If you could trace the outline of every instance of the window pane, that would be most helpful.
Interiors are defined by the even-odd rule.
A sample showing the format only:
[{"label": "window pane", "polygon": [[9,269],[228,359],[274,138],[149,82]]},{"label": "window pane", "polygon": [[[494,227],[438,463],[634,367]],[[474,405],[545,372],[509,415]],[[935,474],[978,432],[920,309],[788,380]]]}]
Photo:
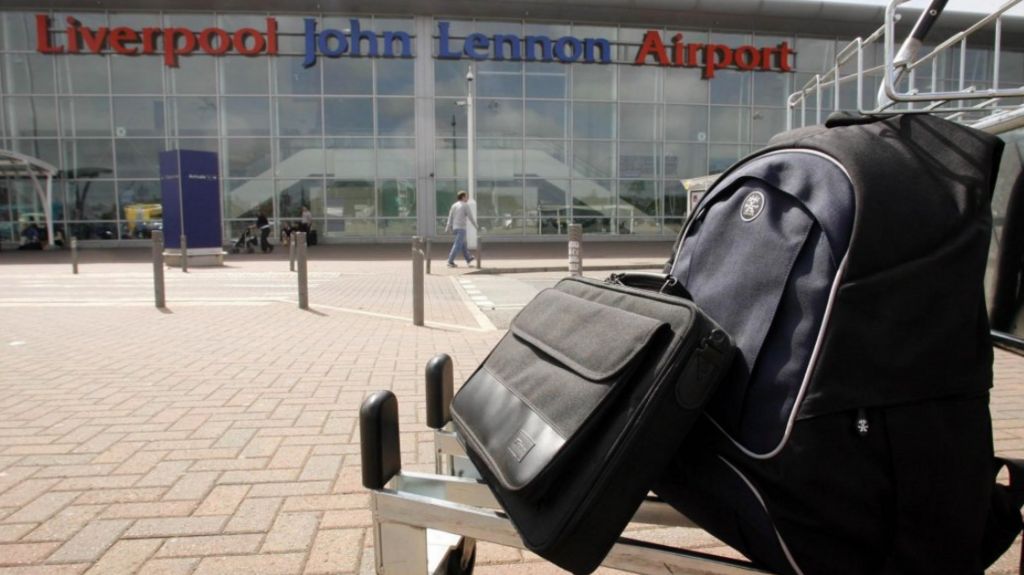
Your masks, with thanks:
[{"label": "window pane", "polygon": [[354,229],[339,230],[362,235],[374,235],[376,230],[372,219],[375,215],[375,201],[374,184],[372,180],[335,180],[328,185],[327,193],[326,214],[328,218],[338,218],[355,219],[360,223],[350,222],[349,227]]},{"label": "window pane", "polygon": [[485,219],[492,218],[499,220],[506,220],[510,218],[522,221],[524,211],[523,206],[523,180],[510,178],[508,179],[483,179],[477,181],[476,196],[478,214],[481,226],[494,228],[495,222],[484,223]]},{"label": "window pane", "polygon": [[112,65],[112,89],[114,94],[160,94],[164,93],[163,82],[163,71],[165,67],[161,56],[134,56],[130,58],[117,58],[117,65]]},{"label": "window pane", "polygon": [[120,138],[115,141],[115,150],[117,161],[117,174],[119,178],[160,178],[159,161],[159,155],[165,148],[163,139],[138,139]]},{"label": "window pane", "polygon": [[709,146],[709,172],[713,174],[722,172],[748,153],[749,146],[735,145],[713,145]]},{"label": "window pane", "polygon": [[609,233],[612,228],[612,220],[614,216],[614,182],[609,180],[574,180],[572,184],[572,217],[573,223],[581,224],[585,233]]},{"label": "window pane", "polygon": [[320,136],[322,128],[321,113],[321,100],[317,98],[297,98],[281,97],[277,99],[277,116],[278,135],[287,136]]},{"label": "window pane", "polygon": [[680,218],[687,215],[687,193],[681,182],[677,180],[673,180],[664,182],[664,213],[667,218],[675,216]]},{"label": "window pane", "polygon": [[54,94],[54,57],[50,55],[34,54],[9,54],[5,57],[4,64],[5,87],[9,93],[26,94]]},{"label": "window pane", "polygon": [[7,111],[9,129],[14,137],[55,137],[57,133],[57,123],[56,102],[53,97],[6,97],[4,101]]},{"label": "window pane", "polygon": [[297,180],[279,180],[277,184],[278,188],[278,218],[292,218],[297,224],[300,220],[303,206],[308,207],[315,218],[323,218],[324,184],[322,179],[299,179]]},{"label": "window pane", "polygon": [[618,94],[620,100],[645,101],[655,101],[659,92],[657,88],[659,76],[659,69],[654,66],[618,66],[619,75],[618,82]]},{"label": "window pane", "polygon": [[526,234],[558,234],[567,233],[567,227],[569,223],[569,215],[568,202],[570,186],[570,180],[525,180],[525,209],[526,215],[525,230]]},{"label": "window pane", "polygon": [[552,177],[568,177],[571,171],[567,154],[567,142],[551,140],[526,140],[525,145],[524,157],[525,163],[525,172],[527,176]]},{"label": "window pane", "polygon": [[752,138],[754,143],[766,143],[773,136],[785,130],[785,120],[787,111],[784,109],[755,109],[752,118]]},{"label": "window pane", "polygon": [[187,58],[180,58],[178,67],[170,69],[170,80],[173,92],[179,94],[202,94],[209,95],[216,94],[216,70],[214,58],[205,56],[192,56]]},{"label": "window pane", "polygon": [[666,119],[665,136],[666,140],[698,141],[702,142],[707,140],[707,132],[708,110],[706,106],[691,106],[669,105],[666,109]]},{"label": "window pane", "polygon": [[115,198],[114,181],[90,180],[68,181],[67,192],[67,207],[69,220],[115,220],[117,214]]},{"label": "window pane", "polygon": [[226,177],[255,177],[260,176],[267,177],[271,176],[271,155],[270,140],[266,138],[246,138],[242,139],[227,139],[223,141],[226,166]]},{"label": "window pane", "polygon": [[383,138],[378,140],[378,173],[380,177],[415,176],[417,172],[416,167],[416,152],[414,139],[394,138]]},{"label": "window pane", "polygon": [[525,83],[526,87],[526,96],[533,98],[567,98],[567,92],[569,67],[561,64],[533,63],[527,63],[525,67],[526,73]]},{"label": "window pane", "polygon": [[677,68],[666,71],[664,91],[666,102],[699,103],[708,103],[708,82],[701,77],[701,71],[696,69],[681,69]]},{"label": "window pane", "polygon": [[435,151],[435,171],[437,177],[466,177],[468,160],[467,149],[467,140],[447,138],[437,140]]},{"label": "window pane", "polygon": [[707,81],[710,85],[710,95],[712,104],[724,104],[749,105],[751,100],[751,86],[753,73],[729,70],[718,70],[714,78]]},{"label": "window pane", "polygon": [[326,157],[327,161],[326,172],[329,177],[352,179],[374,178],[376,174],[376,165],[373,140],[368,138],[337,138],[326,140]]},{"label": "window pane", "polygon": [[266,97],[235,97],[235,98],[222,98],[224,129],[224,134],[232,136],[270,136],[269,101]]},{"label": "window pane", "polygon": [[657,167],[656,144],[645,142],[620,142],[619,147],[619,169],[618,176],[622,178],[649,178],[657,176]]},{"label": "window pane", "polygon": [[376,61],[377,69],[377,95],[414,95],[414,72],[412,59],[384,59]]},{"label": "window pane", "polygon": [[629,221],[638,217],[659,215],[656,181],[619,181],[619,201],[618,212],[620,223],[620,233],[635,233],[635,226]]},{"label": "window pane", "polygon": [[113,172],[113,153],[112,142],[107,139],[79,139],[64,141],[64,170],[73,177],[110,177]]},{"label": "window pane", "polygon": [[466,75],[468,68],[468,64],[460,60],[441,60],[439,59],[434,61],[435,74],[435,96],[465,97],[467,93],[467,86]]},{"label": "window pane", "polygon": [[[753,73],[754,105],[766,106],[786,107],[789,94],[796,90],[793,84],[793,75],[784,73],[766,72]],[[856,98],[856,82],[849,83],[853,88],[853,97]]]},{"label": "window pane", "polygon": [[382,98],[377,100],[378,116],[378,135],[404,135],[415,136],[414,107],[414,98]]},{"label": "window pane", "polygon": [[261,209],[269,218],[272,214],[273,188],[273,180],[226,180],[224,197],[225,205],[225,217],[230,218],[245,218],[253,221],[246,223],[253,223]]},{"label": "window pane", "polygon": [[161,136],[165,135],[164,122],[164,103],[162,97],[113,97],[113,106],[115,130],[115,135],[119,137]]},{"label": "window pane", "polygon": [[522,141],[517,139],[501,139],[495,140],[483,139],[478,141],[477,167],[477,176],[483,178],[511,178],[521,176],[522,172]]},{"label": "window pane", "polygon": [[614,168],[615,163],[614,142],[607,142],[574,141],[573,146],[573,169],[579,176],[597,178],[607,178],[616,176]]},{"label": "window pane", "polygon": [[170,99],[173,113],[177,136],[217,136],[219,121],[217,110],[217,97],[210,96],[208,97],[179,97]]},{"label": "window pane", "polygon": [[278,150],[278,159],[276,175],[283,177],[297,177],[318,176],[324,173],[324,152],[322,142],[319,138],[314,139],[308,138],[282,138],[277,140]]},{"label": "window pane", "polygon": [[416,190],[414,180],[385,180],[380,183],[378,217],[399,217],[403,218],[416,216]]},{"label": "window pane", "polygon": [[500,100],[494,99],[488,100],[478,99],[475,104],[480,107],[476,110],[477,118],[477,135],[483,137],[521,137],[523,128],[523,100]]},{"label": "window pane", "polygon": [[490,66],[491,71],[477,73],[477,97],[491,97],[506,98],[521,97],[523,77],[521,72],[522,66],[520,62],[495,62]]},{"label": "window pane", "polygon": [[319,60],[317,66],[324,66],[324,94],[360,95],[368,95],[373,93],[372,78],[372,60],[367,58],[350,58],[345,57],[332,59],[328,58]]},{"label": "window pane", "polygon": [[585,103],[575,102],[573,106],[573,134],[575,138],[615,139],[615,104],[609,103]]},{"label": "window pane", "polygon": [[467,115],[466,106],[458,106],[458,100],[450,99],[435,99],[435,126],[436,136],[449,138],[456,137],[467,137]]},{"label": "window pane", "polygon": [[56,167],[60,165],[60,159],[61,151],[58,145],[58,139],[41,139],[27,140],[23,139],[14,141],[14,151],[38,158]]},{"label": "window pane", "polygon": [[324,98],[325,130],[327,135],[342,135],[373,136],[373,104],[371,98]]},{"label": "window pane", "polygon": [[566,138],[568,133],[567,110],[567,102],[561,101],[527,100],[525,104],[526,112],[526,136],[538,138]]},{"label": "window pane", "polygon": [[573,83],[573,91],[572,95],[574,99],[598,99],[611,100],[615,99],[615,67],[599,65],[580,65],[572,67]]},{"label": "window pane", "polygon": [[159,180],[118,181],[118,194],[122,223],[122,237],[134,239],[145,239],[150,238],[153,229],[161,229],[162,219],[162,211],[161,207],[162,195]]},{"label": "window pane", "polygon": [[103,55],[79,55],[57,58],[58,75],[58,82],[60,93],[75,94],[104,94],[110,92],[107,58]]},{"label": "window pane", "polygon": [[221,71],[221,89],[224,94],[266,94],[268,90],[268,58],[251,58],[240,56],[227,56],[219,59]]},{"label": "window pane", "polygon": [[111,137],[111,118],[109,97],[85,97],[83,98],[61,98],[61,116],[62,132],[65,137]]},{"label": "window pane", "polygon": [[795,69],[801,71],[813,73],[823,72],[834,63],[836,53],[835,48],[836,42],[832,39],[822,39],[801,37],[796,40],[795,51],[798,54],[794,57],[796,62]]},{"label": "window pane", "polygon": [[710,174],[707,164],[707,144],[676,144],[670,143],[665,145],[663,170],[666,177],[672,177],[680,179],[698,177]]},{"label": "window pane", "polygon": [[276,88],[278,94],[304,94],[309,95],[321,93],[320,78],[320,70],[319,66],[303,67],[303,57],[279,56],[273,59],[276,75]]},{"label": "window pane", "polygon": [[660,132],[661,122],[658,117],[658,107],[650,104],[619,104],[619,135],[620,139],[637,140],[660,140]]},{"label": "window pane", "polygon": [[710,131],[709,135],[712,142],[731,142],[744,143],[749,142],[750,134],[750,111],[746,108],[736,108],[712,106],[710,114]]},{"label": "window pane", "polygon": [[[2,36],[3,43],[7,50],[34,50],[36,45],[35,30],[35,13],[25,12],[10,12],[2,15],[4,24]],[[51,29],[56,22],[59,29],[59,23],[64,21],[60,19],[51,19]],[[101,25],[105,25],[105,19]]]}]

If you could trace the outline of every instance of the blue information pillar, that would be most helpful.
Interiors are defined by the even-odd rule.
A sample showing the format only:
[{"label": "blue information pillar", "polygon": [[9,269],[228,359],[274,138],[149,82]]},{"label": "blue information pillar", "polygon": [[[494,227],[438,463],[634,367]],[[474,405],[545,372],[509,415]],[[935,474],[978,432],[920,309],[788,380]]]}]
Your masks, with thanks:
[{"label": "blue information pillar", "polygon": [[185,234],[189,265],[221,265],[223,261],[223,247],[220,191],[217,154],[212,152],[184,150],[171,150],[160,153],[160,164],[165,245],[165,260],[168,265],[181,265],[181,248],[180,235]]}]

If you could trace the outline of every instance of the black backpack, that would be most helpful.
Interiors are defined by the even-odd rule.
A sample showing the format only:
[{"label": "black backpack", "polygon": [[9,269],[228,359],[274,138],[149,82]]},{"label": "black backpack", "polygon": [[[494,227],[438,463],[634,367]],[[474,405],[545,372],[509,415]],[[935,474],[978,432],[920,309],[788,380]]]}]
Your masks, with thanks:
[{"label": "black backpack", "polygon": [[729,374],[655,491],[702,527],[768,569],[781,573],[820,574],[979,574],[1008,547],[1021,527],[1014,494],[994,484],[996,470],[988,405],[993,356],[982,286],[991,234],[990,200],[1004,143],[996,137],[928,115],[902,115],[882,118],[834,117],[827,124],[780,134],[766,147],[728,169],[707,192],[684,229],[667,270],[689,289],[694,301],[734,338],[738,352]]}]

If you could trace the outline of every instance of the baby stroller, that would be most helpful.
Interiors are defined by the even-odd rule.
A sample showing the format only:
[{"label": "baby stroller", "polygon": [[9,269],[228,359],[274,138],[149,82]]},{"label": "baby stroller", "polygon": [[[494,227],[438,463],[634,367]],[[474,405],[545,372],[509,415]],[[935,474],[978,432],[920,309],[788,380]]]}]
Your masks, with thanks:
[{"label": "baby stroller", "polygon": [[237,254],[243,252],[251,254],[256,251],[258,244],[258,240],[255,231],[255,226],[249,226],[241,232],[241,234],[231,248],[231,253]]}]

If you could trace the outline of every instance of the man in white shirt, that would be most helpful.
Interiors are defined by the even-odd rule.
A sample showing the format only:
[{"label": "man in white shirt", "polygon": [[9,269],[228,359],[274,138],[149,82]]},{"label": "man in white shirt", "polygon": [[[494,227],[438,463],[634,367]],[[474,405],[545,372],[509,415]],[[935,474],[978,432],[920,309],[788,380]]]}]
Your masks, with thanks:
[{"label": "man in white shirt", "polygon": [[308,234],[312,226],[313,220],[313,216],[307,206],[302,206],[301,215],[302,228],[301,231]]},{"label": "man in white shirt", "polygon": [[448,259],[448,267],[453,268],[457,267],[454,260],[457,254],[461,253],[468,265],[474,260],[468,249],[466,240],[467,222],[472,224],[475,228],[479,229],[468,203],[468,193],[460,190],[457,195],[457,200],[450,208],[445,232],[454,231],[455,237]]}]

